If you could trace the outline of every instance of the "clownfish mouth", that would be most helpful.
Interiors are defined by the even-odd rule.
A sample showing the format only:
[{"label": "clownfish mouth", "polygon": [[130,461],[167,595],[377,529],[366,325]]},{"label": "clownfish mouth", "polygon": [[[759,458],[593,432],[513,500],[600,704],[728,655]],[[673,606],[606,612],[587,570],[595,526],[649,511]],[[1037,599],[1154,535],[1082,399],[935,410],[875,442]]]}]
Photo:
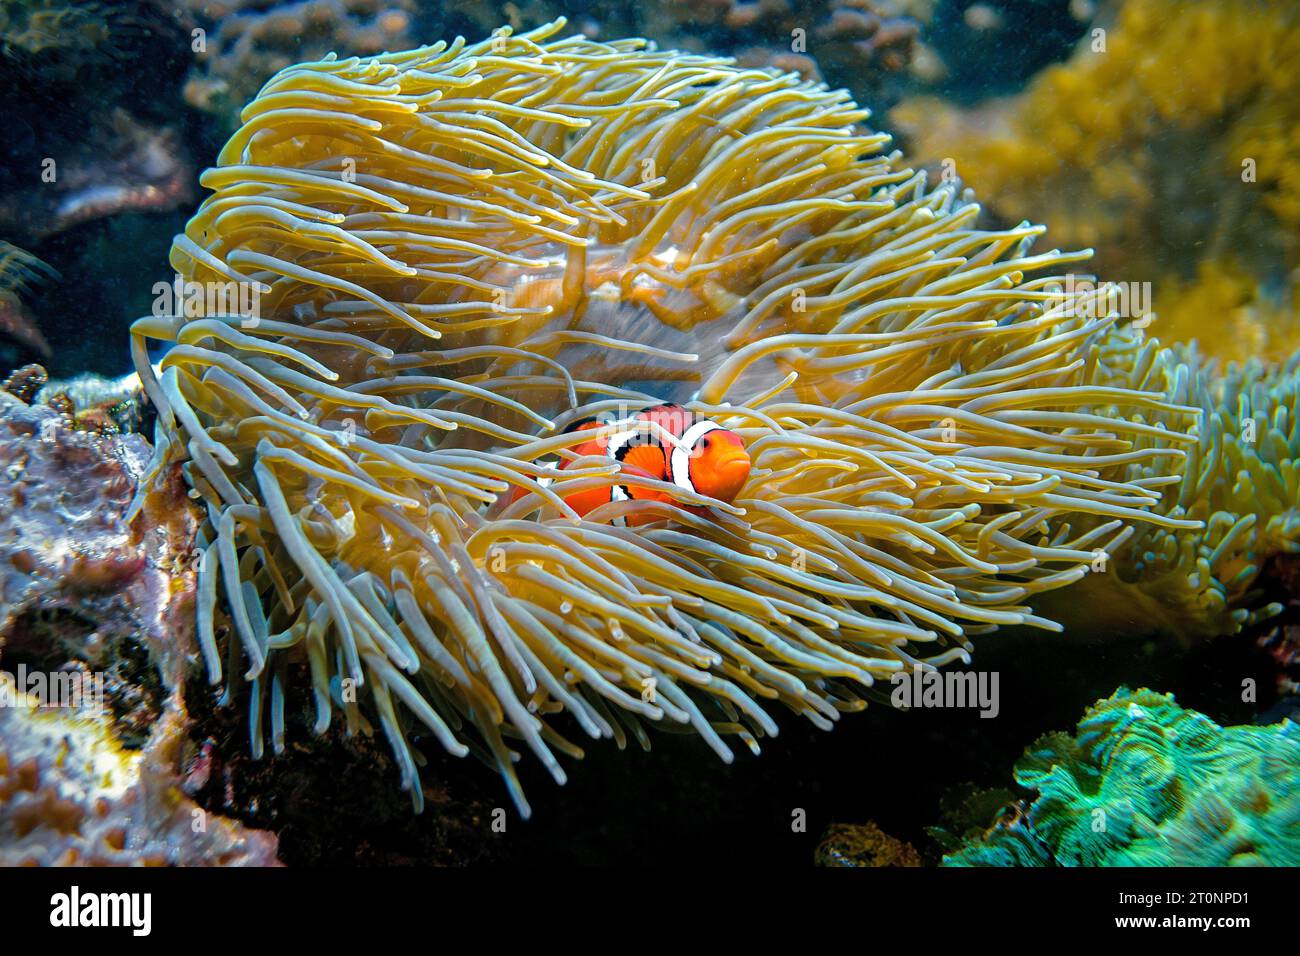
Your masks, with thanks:
[{"label": "clownfish mouth", "polygon": [[714,467],[707,483],[707,490],[699,489],[711,497],[730,503],[735,499],[749,478],[751,467],[750,457],[744,449],[739,448]]}]

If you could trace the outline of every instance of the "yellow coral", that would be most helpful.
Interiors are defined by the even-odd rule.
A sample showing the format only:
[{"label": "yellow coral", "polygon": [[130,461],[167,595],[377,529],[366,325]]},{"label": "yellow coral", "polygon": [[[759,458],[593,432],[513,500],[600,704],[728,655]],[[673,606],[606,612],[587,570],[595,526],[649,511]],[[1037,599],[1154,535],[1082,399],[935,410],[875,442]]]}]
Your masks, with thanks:
[{"label": "yellow coral", "polygon": [[[1069,62],[1044,69],[1021,96],[962,111],[930,98],[907,101],[892,112],[893,121],[910,136],[921,161],[943,163],[990,199],[1002,218],[1044,220],[1061,242],[1097,247],[1097,271],[1119,280],[1153,282],[1156,311],[1222,305],[1222,276],[1200,274],[1197,297],[1178,303],[1200,260],[1222,261],[1229,253],[1249,248],[1252,284],[1277,284],[1297,266],[1296,232],[1300,217],[1300,10],[1283,0],[1243,3],[1221,0],[1190,4],[1169,0],[1126,0],[1110,15],[1113,23],[1085,37]],[[1215,356],[1243,357],[1254,342],[1290,346],[1289,313],[1260,307],[1242,318],[1243,336],[1224,335],[1217,310],[1157,331],[1166,339],[1198,336]],[[1237,307],[1255,302],[1239,289],[1230,296]]]},{"label": "yellow coral", "polygon": [[1224,360],[1241,362],[1260,357],[1285,357],[1300,349],[1300,328],[1294,319],[1298,272],[1276,293],[1261,288],[1257,278],[1235,257],[1200,260],[1193,281],[1184,281],[1175,274],[1156,284],[1162,298],[1157,328],[1162,339],[1175,342],[1197,342],[1203,349]]}]

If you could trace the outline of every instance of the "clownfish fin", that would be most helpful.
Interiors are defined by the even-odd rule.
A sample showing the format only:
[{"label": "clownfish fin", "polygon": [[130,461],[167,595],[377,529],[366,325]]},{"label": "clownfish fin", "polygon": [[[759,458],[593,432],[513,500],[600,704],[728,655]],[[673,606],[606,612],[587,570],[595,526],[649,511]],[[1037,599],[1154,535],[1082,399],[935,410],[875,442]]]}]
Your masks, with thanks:
[{"label": "clownfish fin", "polygon": [[663,447],[656,444],[640,444],[626,447],[621,457],[622,464],[629,470],[633,469],[657,480],[666,480],[667,472],[667,461]]}]

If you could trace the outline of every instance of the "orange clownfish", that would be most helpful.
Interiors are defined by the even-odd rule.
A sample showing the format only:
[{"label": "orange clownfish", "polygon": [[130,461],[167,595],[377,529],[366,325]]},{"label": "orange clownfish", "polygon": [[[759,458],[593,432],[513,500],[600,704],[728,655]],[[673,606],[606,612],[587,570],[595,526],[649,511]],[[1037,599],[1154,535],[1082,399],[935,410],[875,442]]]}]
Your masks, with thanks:
[{"label": "orange clownfish", "polygon": [[[650,431],[633,427],[610,434],[606,425],[593,418],[577,422],[566,428],[566,432],[594,429],[606,429],[605,433],[570,449],[579,456],[606,456],[619,463],[621,471],[674,484],[681,488],[728,503],[733,501],[749,478],[751,460],[742,440],[737,434],[708,419],[698,419],[682,405],[667,403],[646,408],[631,417],[653,422],[679,441],[668,445]],[[611,501],[634,500],[674,501],[668,493],[635,485],[615,484],[608,487],[586,489],[564,497],[565,502],[580,516],[584,517],[598,507]],[[555,479],[542,477],[538,482],[549,486]],[[570,462],[566,461],[557,466],[563,470]]]}]

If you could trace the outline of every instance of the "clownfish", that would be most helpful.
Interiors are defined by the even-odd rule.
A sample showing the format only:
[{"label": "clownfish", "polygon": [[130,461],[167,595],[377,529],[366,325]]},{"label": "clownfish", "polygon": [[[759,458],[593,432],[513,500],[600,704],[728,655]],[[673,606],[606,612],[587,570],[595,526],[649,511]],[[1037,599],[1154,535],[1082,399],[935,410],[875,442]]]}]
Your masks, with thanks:
[{"label": "clownfish", "polygon": [[[619,463],[620,472],[668,482],[687,490],[731,504],[748,479],[752,462],[740,436],[708,419],[698,419],[682,405],[666,403],[640,410],[631,418],[652,422],[680,441],[669,445],[651,431],[633,427],[610,434],[608,425],[592,418],[573,423],[564,431],[602,430],[602,434],[570,449],[579,456],[604,456]],[[627,483],[576,491],[563,499],[581,518],[607,502],[625,500],[673,501],[671,494]],[[538,482],[548,487],[555,479],[543,476]],[[561,470],[572,462],[564,461],[557,466]],[[693,512],[699,509],[681,506]]]}]

